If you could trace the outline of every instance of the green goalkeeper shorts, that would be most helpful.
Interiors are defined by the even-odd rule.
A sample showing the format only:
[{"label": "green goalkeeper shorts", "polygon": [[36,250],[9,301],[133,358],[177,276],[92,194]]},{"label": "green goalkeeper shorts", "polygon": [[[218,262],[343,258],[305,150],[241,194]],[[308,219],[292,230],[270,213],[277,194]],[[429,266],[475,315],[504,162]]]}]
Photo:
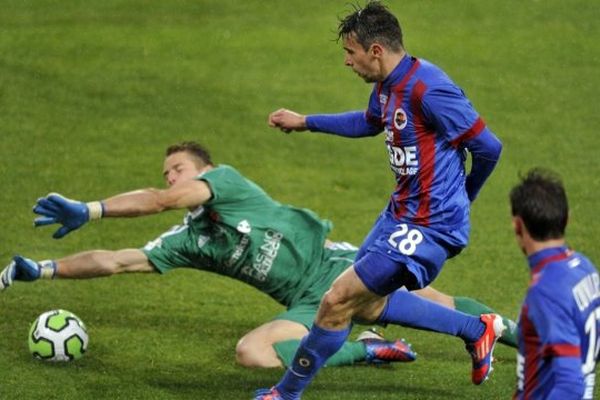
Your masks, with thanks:
[{"label": "green goalkeeper shorts", "polygon": [[330,288],[334,280],[354,262],[356,251],[352,250],[334,250],[326,249],[324,260],[320,267],[322,270],[319,280],[303,293],[301,297],[284,312],[276,316],[273,320],[287,320],[299,323],[310,329],[313,324],[321,299],[326,291]]}]

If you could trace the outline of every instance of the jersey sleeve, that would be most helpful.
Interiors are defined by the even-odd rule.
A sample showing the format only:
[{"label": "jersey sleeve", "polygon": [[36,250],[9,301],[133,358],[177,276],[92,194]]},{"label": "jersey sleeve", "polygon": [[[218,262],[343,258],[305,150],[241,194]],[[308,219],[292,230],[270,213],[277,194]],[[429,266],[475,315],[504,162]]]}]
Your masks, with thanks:
[{"label": "jersey sleeve", "polygon": [[374,136],[381,132],[381,128],[377,125],[371,124],[364,111],[352,111],[350,112],[335,114],[325,114],[311,115],[307,116],[306,121],[308,129],[312,131],[334,134],[340,136],[351,138],[358,138],[370,136]]},{"label": "jersey sleeve", "polygon": [[384,129],[384,124],[381,118],[382,112],[381,107],[381,103],[379,97],[379,86],[377,83],[373,88],[369,100],[368,107],[365,113],[365,117],[368,122],[372,125],[377,127],[380,131]]},{"label": "jersey sleeve", "polygon": [[149,242],[141,249],[148,258],[151,264],[161,273],[165,273],[173,269],[183,267],[191,267],[192,261],[186,256],[187,234],[188,225],[177,225],[154,240]]},{"label": "jersey sleeve", "polygon": [[253,200],[256,200],[268,198],[265,192],[257,185],[245,178],[235,168],[225,165],[221,165],[196,178],[208,183],[213,197],[205,204],[210,207],[221,206],[227,207],[233,206],[243,200],[246,204],[251,204]]},{"label": "jersey sleeve", "polygon": [[462,90],[454,84],[448,83],[444,83],[430,88],[424,93],[422,104],[423,112],[427,120],[432,124],[436,131],[444,136],[447,141],[451,143],[454,147],[459,147],[464,142],[475,137],[485,128],[485,124],[468,99]]},{"label": "jersey sleeve", "polygon": [[573,357],[558,357],[552,359],[551,367],[553,372],[554,385],[546,398],[548,400],[577,400],[585,398],[585,384],[583,375],[581,372],[581,363],[580,359]]},{"label": "jersey sleeve", "polygon": [[305,118],[307,127],[310,131],[327,133],[350,138],[358,138],[378,135],[385,128],[381,117],[381,108],[379,100],[378,90],[379,84],[375,84],[370,97],[368,107],[366,111],[353,111],[335,114],[319,114],[309,115]]}]

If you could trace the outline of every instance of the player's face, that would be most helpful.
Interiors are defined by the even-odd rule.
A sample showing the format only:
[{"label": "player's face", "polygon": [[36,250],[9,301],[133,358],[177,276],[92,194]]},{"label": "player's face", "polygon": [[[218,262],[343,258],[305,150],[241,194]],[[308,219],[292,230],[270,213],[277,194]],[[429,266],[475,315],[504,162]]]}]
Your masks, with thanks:
[{"label": "player's face", "polygon": [[513,217],[512,222],[514,232],[518,247],[520,248],[523,253],[526,253],[525,238],[525,228],[523,220],[519,217]]},{"label": "player's face", "polygon": [[178,182],[190,180],[199,175],[203,169],[198,166],[192,155],[184,151],[180,152],[174,153],[166,157],[164,162],[163,173],[164,178],[168,186],[172,186]]},{"label": "player's face", "polygon": [[373,55],[373,45],[367,51],[355,40],[354,35],[351,34],[343,38],[343,47],[345,51],[345,57],[344,61],[345,65],[349,67],[367,83],[377,82],[381,79],[378,58]]}]

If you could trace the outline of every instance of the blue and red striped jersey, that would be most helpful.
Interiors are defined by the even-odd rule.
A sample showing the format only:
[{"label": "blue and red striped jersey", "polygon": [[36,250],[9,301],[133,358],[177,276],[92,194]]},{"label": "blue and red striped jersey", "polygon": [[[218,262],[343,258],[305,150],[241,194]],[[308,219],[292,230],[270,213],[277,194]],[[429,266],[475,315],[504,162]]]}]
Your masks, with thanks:
[{"label": "blue and red striped jersey", "polygon": [[[377,135],[383,130],[391,168],[395,175],[397,184],[388,204],[388,209],[399,220],[442,230],[460,229],[468,234],[470,204],[493,169],[500,155],[502,147],[500,142],[487,127],[461,89],[438,67],[424,60],[405,55],[391,73],[382,81],[374,85],[366,112],[356,111],[338,114],[308,115],[306,121],[307,129],[354,138]],[[471,152],[473,163],[468,178],[465,171],[466,148]]]},{"label": "blue and red striped jersey", "polygon": [[565,247],[552,247],[529,256],[528,260],[531,269],[532,279],[521,310],[518,326],[519,334],[519,352],[517,358],[517,388],[514,399],[593,399],[596,362],[600,348],[600,278],[594,265],[584,256]]},{"label": "blue and red striped jersey", "polygon": [[391,169],[396,175],[397,186],[391,197],[388,207],[398,219],[407,220],[416,224],[449,229],[460,227],[468,224],[470,202],[465,189],[465,157],[463,143],[481,133],[485,129],[485,124],[463,92],[440,68],[424,60],[406,56],[385,80],[376,84],[371,95],[366,116],[369,123],[379,125],[384,131]]}]

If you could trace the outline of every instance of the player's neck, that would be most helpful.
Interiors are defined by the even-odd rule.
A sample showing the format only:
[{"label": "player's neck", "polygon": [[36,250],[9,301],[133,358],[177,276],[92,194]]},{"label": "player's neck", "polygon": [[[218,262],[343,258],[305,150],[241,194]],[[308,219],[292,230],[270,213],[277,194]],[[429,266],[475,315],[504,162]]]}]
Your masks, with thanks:
[{"label": "player's neck", "polygon": [[565,246],[565,242],[564,237],[560,239],[553,239],[545,241],[539,241],[531,240],[526,242],[524,247],[525,253],[529,256],[545,249]]},{"label": "player's neck", "polygon": [[382,72],[383,77],[382,81],[386,79],[394,70],[406,55],[406,51],[402,50],[398,53],[388,53],[386,57],[382,59]]}]

